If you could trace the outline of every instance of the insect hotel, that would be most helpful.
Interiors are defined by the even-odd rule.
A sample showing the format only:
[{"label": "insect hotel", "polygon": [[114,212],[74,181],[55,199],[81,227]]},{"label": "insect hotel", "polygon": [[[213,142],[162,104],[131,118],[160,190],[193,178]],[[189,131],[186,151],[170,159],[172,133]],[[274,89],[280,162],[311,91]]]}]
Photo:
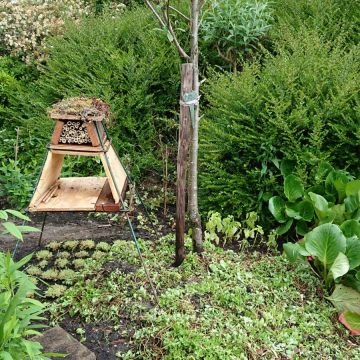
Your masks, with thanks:
[{"label": "insect hotel", "polygon": [[[109,106],[97,98],[73,98],[56,103],[49,112],[49,117],[55,121],[54,131],[49,145],[47,154],[35,191],[29,206],[29,212],[80,211],[116,212],[122,209],[122,203],[127,185],[127,175],[112,145],[105,128],[105,123],[109,117]],[[76,177],[61,177],[61,172],[65,156],[80,156],[100,157],[106,176]]]}]

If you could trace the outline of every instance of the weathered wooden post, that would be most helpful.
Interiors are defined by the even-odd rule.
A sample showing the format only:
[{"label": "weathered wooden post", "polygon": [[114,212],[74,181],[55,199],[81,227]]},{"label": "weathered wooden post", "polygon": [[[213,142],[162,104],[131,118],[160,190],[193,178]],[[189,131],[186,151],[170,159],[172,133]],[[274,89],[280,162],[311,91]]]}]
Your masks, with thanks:
[{"label": "weathered wooden post", "polygon": [[[166,30],[168,39],[172,42],[178,51],[180,57],[189,63],[182,65],[181,72],[181,99],[182,103],[181,107],[177,169],[178,173],[177,178],[176,240],[176,250],[175,265],[180,265],[184,258],[185,205],[186,171],[187,148],[191,146],[189,173],[189,211],[191,226],[192,227],[193,249],[200,254],[203,250],[201,220],[198,207],[198,142],[199,120],[199,90],[200,86],[199,77],[199,55],[198,42],[199,20],[200,10],[204,2],[201,0],[188,0],[191,7],[190,16],[188,16],[177,9],[170,5],[170,0],[144,0],[163,29]],[[190,36],[190,56],[181,45],[175,33],[170,14],[170,9],[189,22]],[[190,127],[190,118],[191,120],[191,130]]]},{"label": "weathered wooden post", "polygon": [[176,213],[176,247],[175,266],[180,265],[184,259],[185,255],[184,244],[185,222],[186,206],[186,178],[187,160],[190,134],[191,118],[189,108],[184,99],[185,94],[192,92],[193,84],[193,76],[194,72],[192,63],[181,64],[181,82],[180,105],[180,116],[178,148],[177,165],[177,182],[176,186],[177,190]]}]

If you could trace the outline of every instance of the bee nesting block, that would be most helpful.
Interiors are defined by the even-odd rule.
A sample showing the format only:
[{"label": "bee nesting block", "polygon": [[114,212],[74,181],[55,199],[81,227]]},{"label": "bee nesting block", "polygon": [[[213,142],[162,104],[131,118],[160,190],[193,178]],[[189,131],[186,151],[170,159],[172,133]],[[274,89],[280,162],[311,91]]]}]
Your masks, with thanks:
[{"label": "bee nesting block", "polygon": [[59,142],[65,144],[84,144],[88,145],[92,143],[88,134],[86,123],[82,121],[66,121],[63,126],[60,136]]}]

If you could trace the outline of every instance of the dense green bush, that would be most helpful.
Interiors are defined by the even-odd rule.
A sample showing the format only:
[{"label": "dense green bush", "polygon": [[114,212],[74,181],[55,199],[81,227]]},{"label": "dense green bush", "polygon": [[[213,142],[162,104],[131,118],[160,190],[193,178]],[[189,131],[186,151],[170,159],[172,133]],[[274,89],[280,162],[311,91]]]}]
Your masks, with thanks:
[{"label": "dense green bush", "polygon": [[331,41],[335,41],[339,35],[344,36],[346,40],[343,45],[348,46],[359,43],[360,17],[360,7],[358,1],[348,0],[277,0],[272,2],[272,7],[274,11],[276,21],[276,25],[272,28],[272,38],[281,38],[284,30],[296,31],[303,27],[314,30],[326,40]]},{"label": "dense green bush", "polygon": [[150,13],[141,9],[134,9],[117,18],[107,16],[87,19],[79,25],[71,24],[63,37],[54,38],[51,44],[50,57],[42,75],[36,85],[36,90],[41,93],[41,98],[46,106],[61,98],[82,95],[99,97],[110,104],[113,115],[111,131],[115,145],[122,155],[128,154],[134,172],[145,170],[159,171],[159,136],[162,135],[162,142],[173,141],[176,131],[177,119],[172,110],[177,108],[179,81],[178,57],[172,46],[155,30],[157,26]]},{"label": "dense green bush", "polygon": [[[358,86],[359,82],[360,48],[355,46],[346,48],[344,44],[348,36],[339,37],[333,42],[325,41],[322,35],[316,31],[301,27],[297,32],[288,30],[274,44],[273,51],[275,55],[268,54],[262,61],[246,66],[239,76],[226,74],[213,76],[206,87],[207,99],[209,103],[206,119],[202,121],[201,136],[202,140],[201,149],[202,165],[201,178],[202,208],[221,210],[235,215],[262,207],[262,200],[268,200],[268,191],[274,192],[279,189],[279,159],[287,158],[296,162],[296,171],[305,183],[311,179],[313,166],[323,160],[330,161],[339,168],[347,168],[358,177],[359,171],[357,162],[360,137],[358,117],[359,105]],[[266,209],[264,215],[269,216]]]},{"label": "dense green bush", "polygon": [[239,65],[247,59],[252,57],[254,52],[258,50],[259,44],[270,28],[272,19],[271,10],[267,2],[256,2],[245,0],[233,0],[229,1],[211,0],[207,8],[204,12],[201,23],[201,29],[200,33],[205,45],[205,54],[207,49],[213,54],[217,54],[218,58],[223,60],[230,65],[232,71],[236,72]]},{"label": "dense green bush", "polygon": [[[5,78],[0,87],[1,99],[0,139],[2,143],[0,154],[0,162],[13,157],[16,136],[15,129],[20,127],[19,167],[22,172],[38,173],[45,148],[51,134],[53,122],[47,119],[47,109],[55,102],[63,98],[81,95],[99,97],[110,104],[113,117],[110,132],[116,147],[135,177],[144,172],[162,173],[162,147],[166,144],[173,144],[176,138],[177,114],[173,111],[178,108],[179,74],[179,59],[175,50],[165,37],[156,30],[157,26],[149,11],[142,8],[135,8],[116,18],[108,14],[83,20],[81,24],[69,23],[64,34],[49,41],[49,58],[38,74],[36,69],[22,65],[32,76],[25,77],[22,69],[13,74],[11,62],[16,60],[0,61],[0,76]],[[94,171],[91,161],[75,159],[72,163],[67,161],[65,170],[67,174]]]}]

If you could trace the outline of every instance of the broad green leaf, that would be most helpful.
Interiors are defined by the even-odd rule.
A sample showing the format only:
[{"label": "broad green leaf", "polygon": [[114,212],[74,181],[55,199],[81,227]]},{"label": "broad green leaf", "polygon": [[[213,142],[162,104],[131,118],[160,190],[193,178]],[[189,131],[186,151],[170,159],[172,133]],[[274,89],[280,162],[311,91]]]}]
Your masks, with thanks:
[{"label": "broad green leaf", "polygon": [[16,217],[23,220],[30,221],[32,220],[27,216],[18,211],[9,209],[7,209],[6,212],[11,214]]},{"label": "broad green leaf", "polygon": [[356,237],[360,238],[360,223],[357,221],[352,219],[346,221],[341,224],[340,228],[344,234],[347,238],[354,236],[358,236]]},{"label": "broad green leaf", "polygon": [[289,230],[291,227],[293,223],[293,219],[289,219],[286,223],[276,229],[276,233],[279,235],[282,235],[289,231]]},{"label": "broad green leaf", "polygon": [[335,280],[340,277],[344,275],[348,272],[350,267],[348,257],[347,259],[346,255],[341,252],[340,252],[333,263],[329,271],[329,273],[331,273],[333,279]]},{"label": "broad green leaf", "polygon": [[305,247],[308,252],[313,256],[317,257],[321,263],[327,266],[333,263],[340,252],[345,253],[346,247],[346,239],[342,232],[338,226],[333,224],[324,224],[317,227],[310,232],[305,236]]},{"label": "broad green leaf", "polygon": [[5,222],[1,224],[3,225],[3,226],[6,230],[6,232],[10,233],[10,234],[18,239],[23,240],[23,238],[21,232],[15,224],[11,222]]},{"label": "broad green leaf", "polygon": [[287,216],[298,220],[312,221],[314,214],[314,208],[311,202],[307,200],[303,200],[297,203],[287,203],[285,213],[286,211]]},{"label": "broad green leaf", "polygon": [[350,268],[350,269],[354,269],[360,265],[360,241],[358,237],[354,235],[354,237],[347,238],[346,243],[346,251],[345,253],[349,260]]},{"label": "broad green leaf", "polygon": [[0,210],[0,219],[5,220],[9,219],[8,218],[8,215],[5,210]]},{"label": "broad green leaf", "polygon": [[330,172],[326,178],[325,183],[325,188],[327,193],[335,195],[339,200],[341,203],[345,196],[345,189],[346,185],[349,181],[347,176],[343,171],[339,170],[334,170]]},{"label": "broad green leaf", "polygon": [[304,188],[302,182],[299,178],[294,175],[289,175],[285,178],[284,185],[284,191],[285,195],[289,201],[294,201],[300,198],[304,195]]},{"label": "broad green leaf", "polygon": [[330,172],[334,170],[334,168],[327,162],[321,162],[318,167],[315,175],[315,179],[317,182],[323,180]]},{"label": "broad green leaf", "polygon": [[346,193],[347,196],[354,195],[358,195],[358,194],[360,190],[360,180],[354,180],[348,183],[347,184],[345,189]]},{"label": "broad green leaf", "polygon": [[353,312],[360,314],[360,293],[353,289],[345,286],[341,284],[336,284],[335,289],[330,297],[326,298],[331,301],[335,308],[340,312],[348,311]]},{"label": "broad green leaf", "polygon": [[328,203],[326,199],[322,196],[314,193],[313,192],[309,192],[308,194],[316,210],[320,211],[321,212],[327,212],[328,210]]},{"label": "broad green leaf", "polygon": [[14,359],[11,355],[11,354],[5,351],[1,351],[0,354],[0,359],[5,360],[14,360]]},{"label": "broad green leaf", "polygon": [[286,255],[289,261],[292,263],[296,262],[296,261],[300,255],[299,250],[299,245],[296,243],[285,243],[283,246],[284,252]]},{"label": "broad green leaf", "polygon": [[358,209],[351,215],[351,219],[358,221],[360,221],[360,209]]},{"label": "broad green leaf", "polygon": [[337,205],[333,205],[330,209],[330,211],[333,216],[331,216],[329,217],[333,217],[333,222],[336,224],[342,224],[344,221],[345,209],[345,205],[343,204],[335,204]]},{"label": "broad green leaf", "polygon": [[352,288],[354,289],[359,292],[360,292],[360,280],[359,280],[352,274],[349,273],[344,276],[343,276],[341,280],[341,284],[346,285],[344,286]]},{"label": "broad green leaf", "polygon": [[302,236],[307,235],[305,234],[309,232],[309,228],[306,222],[304,221],[299,221],[296,225],[296,232],[297,234]]},{"label": "broad green leaf", "polygon": [[273,196],[269,201],[269,210],[277,221],[281,223],[285,222],[286,221],[285,208],[285,202],[282,198],[278,196]]},{"label": "broad green leaf", "polygon": [[347,324],[349,329],[356,333],[360,334],[360,314],[353,312],[345,311],[343,315],[344,315],[344,318]]},{"label": "broad green leaf", "polygon": [[302,200],[298,205],[299,213],[301,218],[306,221],[312,221],[314,216],[314,208],[313,204],[310,201],[306,200]]},{"label": "broad green leaf", "polygon": [[356,274],[356,279],[360,281],[360,272],[359,270]]},{"label": "broad green leaf", "polygon": [[305,257],[310,256],[312,255],[307,251],[305,247],[305,243],[304,239],[302,239],[297,242],[297,243],[299,246],[299,253],[300,255]]},{"label": "broad green leaf", "polygon": [[296,164],[294,161],[285,159],[281,161],[280,165],[280,169],[281,173],[284,178],[289,175],[293,172]]},{"label": "broad green leaf", "polygon": [[359,199],[357,195],[350,195],[345,198],[344,201],[346,212],[351,214],[359,208]]},{"label": "broad green leaf", "polygon": [[320,185],[315,185],[313,186],[312,186],[306,190],[306,195],[308,199],[309,196],[308,195],[310,192],[318,194],[323,195],[324,191],[323,187]]},{"label": "broad green leaf", "polygon": [[299,220],[301,219],[297,206],[297,204],[291,203],[287,203],[286,205],[285,212],[288,217],[293,218],[297,220]]}]

